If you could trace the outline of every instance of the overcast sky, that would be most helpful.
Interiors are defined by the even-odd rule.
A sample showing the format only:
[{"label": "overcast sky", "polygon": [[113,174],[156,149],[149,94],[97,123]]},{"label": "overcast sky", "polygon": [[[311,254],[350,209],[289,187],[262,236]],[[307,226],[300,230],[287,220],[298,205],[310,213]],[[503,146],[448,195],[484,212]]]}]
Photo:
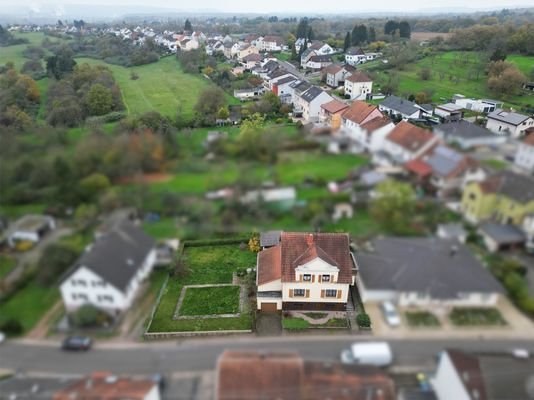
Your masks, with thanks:
[{"label": "overcast sky", "polygon": [[[532,7],[532,0],[475,0],[468,1],[462,0],[391,0],[369,1],[347,0],[270,0],[266,1],[242,0],[201,0],[191,1],[177,0],[173,1],[159,0],[112,0],[107,4],[115,6],[122,5],[129,6],[130,11],[135,12],[136,5],[146,9],[146,7],[158,7],[189,11],[218,10],[227,12],[262,13],[280,13],[287,12],[303,14],[314,12],[337,13],[346,12],[355,13],[373,11],[385,12],[390,11],[408,11],[412,12],[433,10],[434,8],[451,10],[458,9],[464,10],[468,8],[472,10],[480,9],[514,7],[530,4]],[[74,4],[79,5],[106,4],[104,0],[86,0],[38,1],[32,0],[20,2],[20,0],[0,0],[0,5],[22,8],[30,8],[37,12],[52,7],[67,7]]]}]

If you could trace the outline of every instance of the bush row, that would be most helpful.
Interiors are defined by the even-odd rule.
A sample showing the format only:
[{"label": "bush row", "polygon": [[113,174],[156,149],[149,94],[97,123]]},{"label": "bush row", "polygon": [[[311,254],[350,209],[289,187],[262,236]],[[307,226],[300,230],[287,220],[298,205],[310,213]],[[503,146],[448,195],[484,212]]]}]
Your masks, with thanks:
[{"label": "bush row", "polygon": [[184,247],[199,247],[219,245],[225,245],[245,243],[250,239],[247,237],[237,237],[235,238],[216,239],[198,240],[192,240],[184,241]]}]

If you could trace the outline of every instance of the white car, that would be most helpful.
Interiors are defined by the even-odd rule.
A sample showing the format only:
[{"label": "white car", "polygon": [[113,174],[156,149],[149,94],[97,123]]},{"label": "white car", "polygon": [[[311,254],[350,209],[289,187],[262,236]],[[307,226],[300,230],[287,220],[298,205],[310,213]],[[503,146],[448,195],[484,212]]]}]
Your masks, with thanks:
[{"label": "white car", "polygon": [[353,343],[350,348],[342,350],[340,357],[342,363],[352,365],[373,365],[379,367],[388,367],[393,361],[393,356],[392,351],[388,343],[384,342],[361,342],[359,343]]},{"label": "white car", "polygon": [[390,301],[385,301],[381,303],[381,309],[385,319],[389,326],[393,327],[397,327],[399,326],[401,322],[400,317],[396,309],[394,304]]},{"label": "white car", "polygon": [[4,333],[2,332],[0,332],[0,344],[5,341],[6,337]]}]

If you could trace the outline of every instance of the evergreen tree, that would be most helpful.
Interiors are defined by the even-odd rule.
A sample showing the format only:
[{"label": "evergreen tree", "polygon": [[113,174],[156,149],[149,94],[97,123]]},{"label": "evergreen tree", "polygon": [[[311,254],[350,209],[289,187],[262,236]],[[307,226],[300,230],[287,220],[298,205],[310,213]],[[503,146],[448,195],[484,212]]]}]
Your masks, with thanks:
[{"label": "evergreen tree", "polygon": [[351,41],[353,46],[355,46],[359,44],[358,27],[355,25],[352,31],[351,36]]},{"label": "evergreen tree", "polygon": [[187,19],[186,20],[184,26],[184,30],[187,31],[192,32],[193,30],[191,22]]},{"label": "evergreen tree", "polygon": [[351,37],[351,33],[349,32],[348,31],[345,37],[344,44],[344,51],[347,51],[348,47],[349,49],[352,43]]},{"label": "evergreen tree", "polygon": [[372,42],[376,41],[376,32],[374,27],[370,27],[369,30],[368,42]]},{"label": "evergreen tree", "polygon": [[401,21],[398,26],[399,32],[400,37],[403,38],[410,39],[411,35],[411,29],[410,24],[406,21]]},{"label": "evergreen tree", "polygon": [[312,27],[310,27],[308,33],[307,39],[310,41],[313,41],[315,39],[315,35],[313,31]]},{"label": "evergreen tree", "polygon": [[308,21],[309,20],[305,17],[301,19],[297,28],[296,34],[296,38],[307,38],[309,33]]},{"label": "evergreen tree", "polygon": [[398,28],[399,30],[399,23],[395,21],[391,20],[388,20],[385,25],[384,28],[384,33],[387,35],[393,35]]}]

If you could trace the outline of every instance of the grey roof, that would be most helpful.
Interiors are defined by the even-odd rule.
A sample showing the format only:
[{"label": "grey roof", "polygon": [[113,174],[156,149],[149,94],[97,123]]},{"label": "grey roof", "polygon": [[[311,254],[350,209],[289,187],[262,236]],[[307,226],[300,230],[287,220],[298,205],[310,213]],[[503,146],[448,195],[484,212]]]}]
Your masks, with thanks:
[{"label": "grey roof", "polygon": [[510,124],[515,126],[519,125],[529,118],[529,117],[522,114],[501,110],[503,109],[497,109],[489,114],[488,115],[487,119],[493,119]]},{"label": "grey roof", "polygon": [[447,123],[435,126],[434,130],[442,133],[445,138],[452,137],[458,137],[467,139],[484,138],[490,137],[494,136],[492,132],[481,126],[464,120],[459,120],[461,121]]},{"label": "grey roof", "polygon": [[400,98],[396,96],[387,96],[380,104],[380,105],[406,115],[411,115],[416,112],[420,110],[416,105],[416,104],[408,100]]},{"label": "grey roof", "polygon": [[302,53],[301,58],[302,59],[306,59],[311,53],[315,51],[314,49],[309,48],[307,49]]},{"label": "grey roof", "polygon": [[387,179],[388,178],[386,174],[376,171],[371,171],[365,172],[361,175],[360,179],[361,183],[368,186],[373,186]]},{"label": "grey roof", "polygon": [[346,55],[363,55],[365,54],[361,48],[359,47],[352,47],[347,50]]},{"label": "grey roof", "polygon": [[534,399],[533,386],[534,388],[534,357],[527,360],[515,358],[510,355],[482,355],[478,357],[480,369],[488,399],[521,399],[525,400],[530,399]]},{"label": "grey roof", "polygon": [[79,258],[70,272],[69,276],[82,265],[87,268],[121,291],[125,291],[131,281],[143,264],[150,251],[154,248],[155,244],[154,240],[139,228],[129,221],[125,220],[116,226],[108,233],[97,239],[91,247]]},{"label": "grey roof", "polygon": [[269,60],[263,67],[264,69],[271,72],[280,67],[280,66],[277,61]]},{"label": "grey roof", "polygon": [[280,69],[277,69],[268,74],[267,77],[270,79],[274,79],[285,75],[290,74],[288,71],[282,68],[278,68]]},{"label": "grey roof", "polygon": [[301,98],[307,102],[309,103],[322,94],[324,91],[318,87],[314,86],[312,86],[307,90],[303,93],[301,94]]},{"label": "grey roof", "polygon": [[366,289],[377,290],[394,290],[402,292],[424,292],[437,299],[454,299],[463,293],[503,293],[503,289],[496,279],[483,266],[468,248],[455,240],[432,238],[397,238],[393,237],[376,239],[372,241],[373,251],[365,252],[360,252],[355,255],[359,268],[360,276]]},{"label": "grey roof", "polygon": [[500,179],[500,183],[497,191],[511,198],[520,203],[524,204],[534,200],[534,177],[521,174],[506,170],[504,170],[497,174]]},{"label": "grey roof", "polygon": [[437,146],[429,157],[424,160],[428,165],[430,165],[434,174],[443,177],[447,176],[457,168],[459,163],[461,163],[464,158],[464,155],[444,146]]},{"label": "grey roof", "polygon": [[277,245],[281,242],[280,241],[282,231],[276,230],[278,231],[273,231],[261,232],[260,235],[260,246],[263,247],[269,247]]},{"label": "grey roof", "polygon": [[290,85],[293,89],[299,93],[301,93],[307,90],[313,86],[308,82],[303,80],[299,80],[301,81],[297,81]]},{"label": "grey roof", "polygon": [[508,225],[500,224],[488,221],[481,224],[479,228],[481,233],[490,237],[499,244],[503,245],[508,244],[512,244],[521,243],[525,241],[525,236],[523,232],[518,228],[512,225]]},{"label": "grey roof", "polygon": [[283,78],[277,81],[276,84],[276,85],[280,85],[290,82],[297,80],[295,76],[289,76],[284,78]]}]

